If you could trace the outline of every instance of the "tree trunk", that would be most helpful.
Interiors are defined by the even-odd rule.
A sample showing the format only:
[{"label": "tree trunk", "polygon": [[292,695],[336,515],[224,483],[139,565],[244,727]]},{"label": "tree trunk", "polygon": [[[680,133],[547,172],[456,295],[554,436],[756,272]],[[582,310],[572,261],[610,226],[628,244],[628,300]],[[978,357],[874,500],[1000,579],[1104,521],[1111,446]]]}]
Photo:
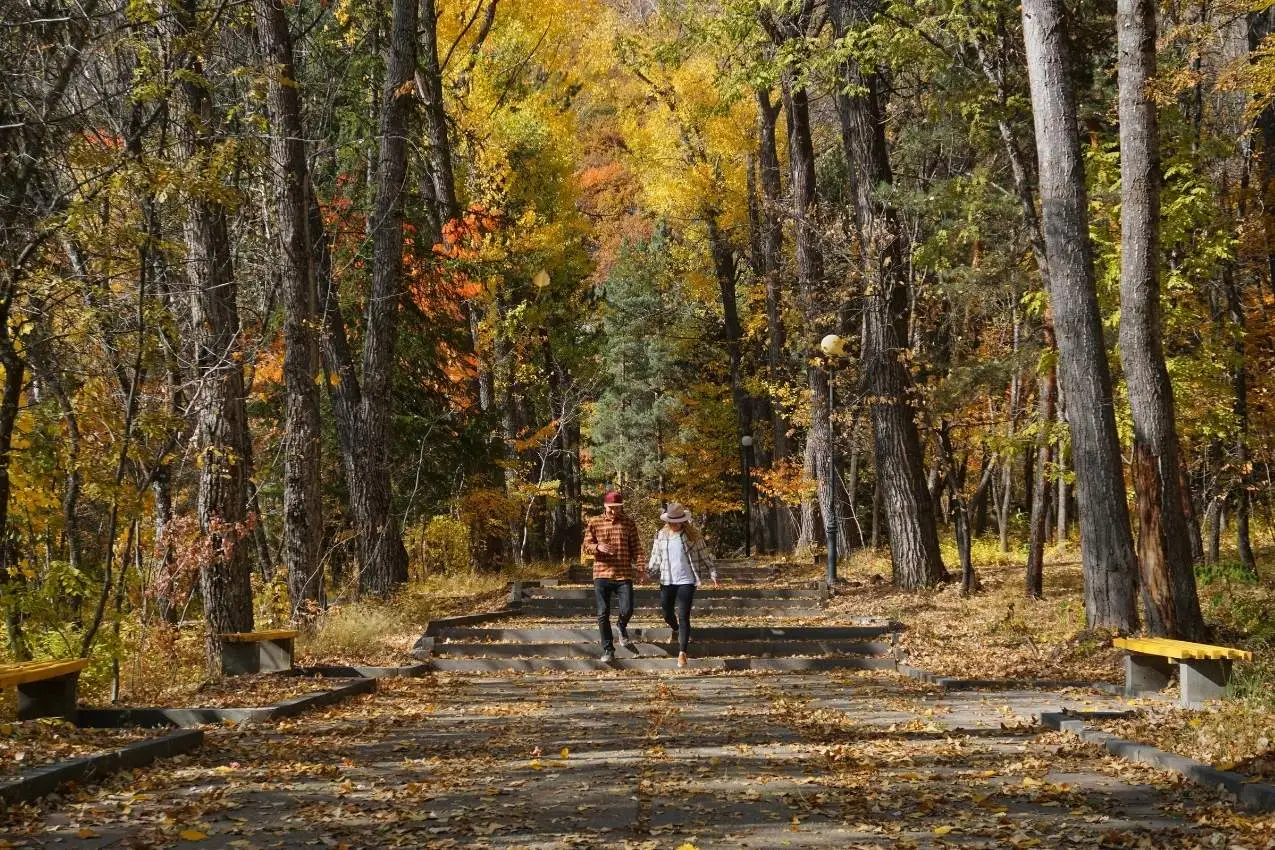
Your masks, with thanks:
[{"label": "tree trunk", "polygon": [[[195,418],[198,453],[198,517],[202,540],[200,584],[206,628],[206,658],[210,670],[220,672],[222,634],[253,630],[247,515],[247,462],[249,446],[236,286],[224,208],[195,193],[186,199],[186,267],[190,288],[190,309],[197,393]],[[181,118],[176,124],[177,151],[181,160],[211,170],[217,122],[198,51],[181,54],[177,65],[185,72],[176,90]],[[175,40],[188,42],[195,38],[197,0],[183,0],[172,12]]]},{"label": "tree trunk", "polygon": [[1117,10],[1122,231],[1120,348],[1134,430],[1132,467],[1138,518],[1138,553],[1148,632],[1155,636],[1197,641],[1207,637],[1196,591],[1189,535],[1179,487],[1179,448],[1175,427],[1173,389],[1164,360],[1159,297],[1159,152],[1156,108],[1148,88],[1156,75],[1156,6],[1153,0],[1119,0]]},{"label": "tree trunk", "polygon": [[271,161],[275,167],[276,214],[280,241],[278,258],[283,287],[286,412],[285,423],[282,562],[287,572],[293,619],[322,599],[321,541],[323,528],[320,473],[321,444],[317,345],[315,337],[316,291],[308,221],[310,185],[292,40],[283,0],[256,0],[259,41],[268,76],[267,110],[270,127]]},{"label": "tree trunk", "polygon": [[[773,382],[781,381],[783,374],[785,335],[782,317],[782,298],[781,261],[783,231],[781,217],[781,179],[776,130],[780,104],[772,104],[768,92],[758,91],[758,99],[760,120],[758,169],[761,194],[759,248],[762,274],[766,284],[767,350],[768,377]],[[789,427],[778,406],[772,403],[770,407],[773,454],[774,462],[785,460],[790,454],[787,434]],[[772,531],[775,550],[784,554],[793,548],[790,524],[783,515],[782,504],[776,499],[772,505]]]},{"label": "tree trunk", "polygon": [[[1052,458],[1053,439],[1049,429],[1055,417],[1056,371],[1051,364],[1039,379],[1038,390],[1039,431],[1036,442],[1036,460],[1033,484],[1033,497],[1030,518],[1030,536],[1028,558],[1026,570],[1026,595],[1030,598],[1043,598],[1043,579],[1044,553],[1048,535],[1048,508],[1049,496],[1048,467]],[[1053,347],[1052,317],[1047,314],[1045,322],[1045,334],[1047,351]]]},{"label": "tree trunk", "polygon": [[[823,258],[818,243],[818,220],[814,154],[807,92],[786,72],[781,81],[785,110],[788,117],[789,147],[800,305],[809,342],[808,353],[813,354],[822,335],[818,332],[820,293],[824,278]],[[826,528],[836,515],[832,508],[833,490],[828,475],[828,455],[831,445],[828,424],[828,374],[813,364],[806,367],[811,396],[811,424],[807,435],[806,464],[809,477],[816,480],[820,514]],[[803,505],[800,545],[813,546],[814,520],[812,506]]]},{"label": "tree trunk", "polygon": [[874,480],[872,504],[871,519],[871,530],[870,534],[871,548],[875,551],[880,549],[880,541],[882,521],[881,512],[881,490],[879,478],[875,477],[875,470],[874,472]]},{"label": "tree trunk", "polygon": [[1098,306],[1088,228],[1087,193],[1079,140],[1075,95],[1070,78],[1065,12],[1062,0],[1023,0],[1022,13],[1037,144],[1044,229],[1062,381],[1066,390],[1079,500],[1086,507],[1081,516],[1082,560],[1084,565],[1087,625],[1128,634],[1138,628],[1135,594],[1136,566],[1114,417],[1111,385]]},{"label": "tree trunk", "polygon": [[893,208],[876,196],[879,188],[892,183],[879,81],[875,74],[865,74],[850,60],[842,68],[847,95],[843,105],[848,125],[845,136],[851,147],[845,152],[853,174],[853,205],[864,269],[866,342],[863,353],[864,382],[874,426],[877,468],[890,534],[894,584],[906,589],[932,586],[948,577],[940,555],[935,519],[925,486],[925,469],[911,395],[911,379],[902,357],[907,348],[910,299],[905,264],[907,238]]},{"label": "tree trunk", "polygon": [[412,83],[416,64],[417,8],[415,0],[393,0],[391,29],[380,120],[380,143],[372,227],[373,257],[372,283],[366,307],[361,395],[354,451],[356,480],[349,497],[359,529],[360,591],[380,595],[388,594],[408,579],[407,557],[392,508],[389,464],[391,392],[398,315],[403,291],[403,200],[406,189],[409,121],[413,104]]},{"label": "tree trunk", "polygon": [[1181,495],[1183,512],[1186,518],[1193,562],[1199,562],[1203,559],[1204,553],[1199,517],[1189,475],[1184,462],[1180,456],[1179,475],[1179,491]]},{"label": "tree trunk", "polygon": [[732,401],[736,414],[739,437],[752,436],[752,404],[744,385],[742,350],[743,330],[739,319],[736,283],[737,271],[734,256],[734,248],[719,227],[716,210],[709,209],[702,214],[708,230],[710,244],[723,312],[723,324],[730,363],[730,384]]},{"label": "tree trunk", "polygon": [[1252,548],[1249,527],[1250,509],[1249,482],[1250,484],[1248,433],[1248,388],[1246,354],[1246,315],[1233,264],[1227,263],[1223,270],[1223,288],[1231,324],[1234,358],[1232,370],[1233,412],[1236,424],[1235,461],[1237,472],[1235,487],[1236,496],[1235,511],[1237,552],[1242,568],[1251,573],[1256,573],[1256,562]]},{"label": "tree trunk", "polygon": [[[456,194],[450,141],[443,93],[442,72],[438,50],[437,27],[438,14],[436,0],[420,0],[420,21],[422,36],[419,57],[419,67],[414,72],[417,91],[423,105],[422,114],[426,140],[427,178],[432,185],[432,194],[426,198],[434,208],[425,210],[427,217],[433,227],[435,241],[441,241],[443,228],[449,222],[459,216],[459,206]],[[496,3],[492,1],[490,9],[494,13]]]}]

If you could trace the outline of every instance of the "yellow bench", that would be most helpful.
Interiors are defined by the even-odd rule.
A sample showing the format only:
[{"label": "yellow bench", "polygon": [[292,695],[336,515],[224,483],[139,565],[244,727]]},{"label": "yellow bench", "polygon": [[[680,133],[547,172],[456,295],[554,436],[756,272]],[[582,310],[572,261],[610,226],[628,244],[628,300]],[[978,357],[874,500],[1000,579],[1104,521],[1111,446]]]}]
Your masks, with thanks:
[{"label": "yellow bench", "polygon": [[222,670],[228,675],[283,671],[292,669],[294,640],[298,633],[294,630],[264,630],[251,632],[222,634]]},{"label": "yellow bench", "polygon": [[61,661],[36,661],[0,665],[0,687],[16,686],[18,693],[18,718],[22,720],[52,716],[73,719],[76,711],[78,678],[79,674],[88,664],[87,658]]},{"label": "yellow bench", "polygon": [[1198,707],[1208,700],[1230,696],[1232,683],[1232,662],[1237,661],[1252,661],[1252,653],[1241,649],[1162,638],[1118,638],[1112,641],[1114,647],[1126,651],[1125,663],[1126,673],[1125,696],[1132,697],[1160,691],[1169,683],[1174,665],[1179,669],[1180,704],[1185,707]]}]

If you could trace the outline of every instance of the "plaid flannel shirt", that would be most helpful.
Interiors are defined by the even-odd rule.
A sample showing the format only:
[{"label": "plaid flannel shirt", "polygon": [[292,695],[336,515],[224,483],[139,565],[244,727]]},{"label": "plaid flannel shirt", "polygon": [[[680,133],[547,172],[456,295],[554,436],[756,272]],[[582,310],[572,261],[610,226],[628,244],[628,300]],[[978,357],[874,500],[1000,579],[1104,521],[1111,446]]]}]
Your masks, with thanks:
[{"label": "plaid flannel shirt", "polygon": [[[584,551],[594,557],[593,575],[595,579],[636,580],[638,576],[637,563],[640,549],[636,524],[629,516],[621,514],[613,519],[605,515],[589,518],[584,537]],[[607,553],[599,552],[597,546],[601,543],[606,544],[611,551]]]}]

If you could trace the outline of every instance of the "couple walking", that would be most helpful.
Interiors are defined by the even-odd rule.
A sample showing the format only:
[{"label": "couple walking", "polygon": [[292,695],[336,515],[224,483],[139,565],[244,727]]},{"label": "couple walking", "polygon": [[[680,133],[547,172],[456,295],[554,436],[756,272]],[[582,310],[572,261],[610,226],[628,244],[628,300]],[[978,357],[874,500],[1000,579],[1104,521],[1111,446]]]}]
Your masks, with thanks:
[{"label": "couple walking", "polygon": [[[593,574],[598,622],[605,664],[613,661],[615,649],[610,619],[612,595],[617,597],[617,622],[621,645],[634,654],[638,650],[628,635],[627,627],[634,610],[633,584],[638,578],[638,554],[640,548],[636,524],[624,511],[622,494],[613,490],[604,496],[604,514],[589,520],[584,537],[584,551],[594,557]],[[706,568],[715,585],[717,580],[715,563],[702,535],[692,524],[685,508],[674,501],[660,516],[665,525],[655,537],[646,570],[648,574],[659,581],[661,610],[665,621],[677,636],[679,649],[678,667],[686,667],[690,633],[690,614],[696,587],[701,583],[700,576]]]}]

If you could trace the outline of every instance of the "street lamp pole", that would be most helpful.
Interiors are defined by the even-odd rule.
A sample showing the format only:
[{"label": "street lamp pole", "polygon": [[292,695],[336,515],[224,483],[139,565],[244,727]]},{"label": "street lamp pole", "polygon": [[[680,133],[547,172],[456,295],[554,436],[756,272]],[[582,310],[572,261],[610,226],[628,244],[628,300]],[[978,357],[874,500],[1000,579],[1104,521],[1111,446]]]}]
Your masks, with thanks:
[{"label": "street lamp pole", "polygon": [[837,580],[838,542],[838,515],[837,472],[835,442],[832,425],[835,400],[834,388],[836,359],[845,354],[845,339],[835,334],[830,334],[821,339],[820,348],[825,356],[825,361],[828,372],[828,395],[826,415],[827,453],[828,458],[826,478],[828,491],[828,500],[825,518],[827,549],[826,580],[830,588]]},{"label": "street lamp pole", "polygon": [[753,442],[752,436],[746,434],[741,437],[741,453],[743,476],[742,475],[744,506],[745,540],[745,557],[751,557],[751,501],[752,494],[751,471],[751,457]]}]

